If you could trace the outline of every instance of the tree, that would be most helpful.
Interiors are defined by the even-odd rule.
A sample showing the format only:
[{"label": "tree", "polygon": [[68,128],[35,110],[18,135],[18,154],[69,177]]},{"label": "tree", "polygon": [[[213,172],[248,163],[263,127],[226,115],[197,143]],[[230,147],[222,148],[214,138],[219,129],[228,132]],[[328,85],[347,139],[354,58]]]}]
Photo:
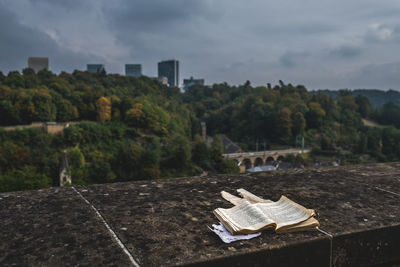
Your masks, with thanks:
[{"label": "tree", "polygon": [[76,146],[68,151],[69,166],[72,168],[74,168],[78,169],[84,167],[85,163],[85,158],[79,147]]},{"label": "tree", "polygon": [[56,103],[57,107],[57,113],[56,118],[57,116],[57,121],[63,122],[68,121],[75,120],[79,118],[78,109],[74,106],[73,106],[69,100],[65,99],[61,99]]},{"label": "tree", "polygon": [[120,106],[121,104],[121,99],[118,97],[114,95],[110,97],[110,99],[112,106],[112,116],[113,120],[116,119],[116,120],[120,120],[121,116]]},{"label": "tree", "polygon": [[0,83],[2,83],[5,79],[5,78],[4,74],[0,71]]},{"label": "tree", "polygon": [[358,111],[364,119],[370,116],[372,112],[372,107],[367,97],[366,97],[359,94],[355,97],[355,102],[358,106]]},{"label": "tree", "polygon": [[21,170],[13,170],[5,174],[0,174],[0,192],[16,191],[25,190],[30,190],[43,188],[50,187],[51,183],[51,179],[45,175],[37,171],[37,169],[33,166],[25,166],[25,168]]},{"label": "tree", "polygon": [[206,170],[210,170],[212,167],[210,161],[209,149],[205,143],[199,135],[196,135],[194,144],[192,148],[192,158],[193,162],[202,168]]},{"label": "tree", "polygon": [[312,102],[318,102],[321,106],[322,109],[325,110],[327,119],[331,121],[338,120],[340,116],[339,108],[333,99],[326,94],[322,93],[318,93],[312,97]]},{"label": "tree", "polygon": [[292,123],[293,121],[293,125],[292,130],[294,136],[300,135],[304,134],[305,127],[306,125],[306,121],[302,113],[300,112],[296,112],[293,116]]},{"label": "tree", "polygon": [[5,80],[5,84],[13,88],[21,88],[25,87],[25,83],[24,78],[18,71],[10,71]]},{"label": "tree", "polygon": [[2,85],[0,85],[0,100],[5,100],[9,99],[10,96],[12,91],[11,90],[8,86]]},{"label": "tree", "polygon": [[387,102],[382,108],[379,115],[378,116],[378,122],[383,124],[390,125],[395,125],[396,127],[400,127],[400,107],[395,104],[392,102]]},{"label": "tree", "polygon": [[52,98],[48,91],[45,89],[41,89],[37,90],[34,90],[32,96],[32,104],[34,105],[35,115],[33,118],[34,120],[45,121],[51,121],[55,120],[55,115],[56,117],[55,111],[55,109],[53,113],[52,106]]},{"label": "tree", "polygon": [[283,108],[277,113],[275,123],[275,133],[278,138],[282,140],[286,140],[293,135],[291,130],[292,126],[291,113],[290,109],[286,108]]},{"label": "tree", "polygon": [[31,88],[38,87],[39,85],[39,79],[32,68],[25,68],[23,71],[24,78],[25,82],[25,87],[27,88]]},{"label": "tree", "polygon": [[144,119],[143,104],[139,103],[135,103],[132,108],[127,111],[125,115],[125,120],[128,124],[129,125],[135,127],[140,127]]},{"label": "tree", "polygon": [[184,170],[190,166],[191,160],[191,145],[185,136],[177,135],[171,138],[164,151],[164,155],[163,166],[169,168],[177,169],[180,170]]},{"label": "tree", "polygon": [[324,117],[325,117],[326,113],[319,103],[315,102],[311,102],[308,104],[309,110],[309,111],[306,116],[307,118],[307,127],[313,129],[313,128],[316,129],[322,126]]},{"label": "tree", "polygon": [[116,178],[116,176],[114,172],[111,167],[112,155],[109,154],[98,150],[94,150],[89,153],[88,158],[90,162],[88,170],[89,174],[89,181],[92,183],[105,183],[114,181]]},{"label": "tree", "polygon": [[3,126],[18,124],[20,121],[19,115],[18,111],[11,102],[7,100],[2,100],[4,101],[0,101],[0,115],[1,113],[0,120],[0,125],[5,125]]},{"label": "tree", "polygon": [[342,109],[347,109],[351,111],[356,111],[358,110],[358,106],[355,101],[353,96],[351,95],[344,95],[340,97],[339,101],[339,105],[340,105]]},{"label": "tree", "polygon": [[[86,184],[88,181],[88,176],[90,175],[88,172],[88,168],[84,165],[86,164],[84,155],[81,151],[78,146],[76,146],[68,151],[68,161],[71,172],[71,175],[73,184]],[[89,166],[89,168],[91,167],[93,166]]]},{"label": "tree", "polygon": [[108,98],[104,97],[100,97],[96,102],[97,114],[98,121],[102,122],[111,120],[111,102]]},{"label": "tree", "polygon": [[117,154],[116,160],[114,166],[115,164],[115,169],[117,176],[121,180],[127,181],[128,180],[132,180],[145,179],[148,177],[141,177],[141,171],[144,167],[142,164],[142,157],[145,152],[144,148],[137,144],[131,142],[127,144],[121,145]]}]

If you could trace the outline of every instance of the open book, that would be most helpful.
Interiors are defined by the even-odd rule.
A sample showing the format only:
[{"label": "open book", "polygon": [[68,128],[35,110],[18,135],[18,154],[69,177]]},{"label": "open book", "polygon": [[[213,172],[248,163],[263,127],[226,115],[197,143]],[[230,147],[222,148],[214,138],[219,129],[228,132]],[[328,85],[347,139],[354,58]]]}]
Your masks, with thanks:
[{"label": "open book", "polygon": [[290,232],[297,231],[316,230],[320,223],[314,218],[315,214],[314,210],[307,209],[300,205],[283,196],[276,202],[260,198],[243,189],[238,190],[245,199],[238,198],[226,192],[221,192],[223,197],[236,205],[235,207],[228,209],[218,208],[213,211],[216,216],[231,234],[248,234],[258,232],[267,228],[274,228],[276,232]]}]

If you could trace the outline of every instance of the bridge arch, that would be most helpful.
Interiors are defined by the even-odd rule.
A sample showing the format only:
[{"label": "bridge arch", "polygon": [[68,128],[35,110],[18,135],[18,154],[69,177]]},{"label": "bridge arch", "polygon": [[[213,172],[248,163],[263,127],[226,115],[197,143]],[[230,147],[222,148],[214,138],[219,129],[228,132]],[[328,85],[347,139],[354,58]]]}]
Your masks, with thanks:
[{"label": "bridge arch", "polygon": [[271,163],[275,161],[274,157],[270,156],[268,158],[267,156],[266,163]]},{"label": "bridge arch", "polygon": [[223,154],[225,158],[234,159],[240,168],[240,172],[245,172],[245,170],[261,164],[261,162],[265,164],[271,165],[275,162],[279,160],[287,160],[287,155],[294,155],[311,152],[311,149],[288,149],[284,150],[274,150],[266,151],[248,152],[244,152],[227,154]]},{"label": "bridge arch", "polygon": [[243,158],[242,165],[244,165],[246,169],[248,169],[252,168],[252,162],[249,158],[245,158],[244,160]]},{"label": "bridge arch", "polygon": [[262,158],[258,157],[257,157],[254,162],[254,166],[260,166],[264,165],[264,162]]}]

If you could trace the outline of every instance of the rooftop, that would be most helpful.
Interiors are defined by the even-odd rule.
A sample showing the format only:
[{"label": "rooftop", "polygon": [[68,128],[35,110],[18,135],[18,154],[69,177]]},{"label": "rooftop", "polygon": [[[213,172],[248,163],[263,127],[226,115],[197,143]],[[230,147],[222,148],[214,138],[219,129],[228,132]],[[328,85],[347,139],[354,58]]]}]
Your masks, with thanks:
[{"label": "rooftop", "polygon": [[[53,188],[44,190],[6,193],[0,195],[0,265],[46,265],[135,266],[206,265],[259,266],[270,265],[301,266],[394,265],[400,265],[400,256],[398,252],[400,245],[400,162],[385,164],[345,166],[239,175],[219,175],[204,177],[183,178],[108,184],[71,188]],[[226,244],[205,227],[218,221],[211,211],[218,207],[232,206],[220,196],[220,191],[225,190],[233,194],[239,188],[243,188],[261,197],[275,200],[284,195],[308,208],[313,208],[318,212],[321,229],[326,232],[303,232],[279,234],[266,230],[259,238]],[[113,231],[122,243],[116,242]]]}]

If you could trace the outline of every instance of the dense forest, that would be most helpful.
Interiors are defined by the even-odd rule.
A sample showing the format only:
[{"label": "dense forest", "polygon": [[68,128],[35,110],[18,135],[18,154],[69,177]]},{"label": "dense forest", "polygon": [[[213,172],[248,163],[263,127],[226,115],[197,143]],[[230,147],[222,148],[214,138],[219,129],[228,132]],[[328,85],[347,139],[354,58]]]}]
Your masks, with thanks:
[{"label": "dense forest", "polygon": [[[372,106],[377,108],[382,106],[389,102],[392,102],[397,105],[400,105],[400,92],[391,89],[391,90],[386,91],[374,89],[354,89],[356,90],[351,90],[351,93],[353,97],[357,97],[355,96],[360,95],[367,97],[370,102]],[[312,91],[309,93],[313,95],[319,93],[323,93],[335,99],[339,97],[340,95],[339,91],[335,90],[330,90],[324,89],[326,90],[320,90]]]},{"label": "dense forest", "polygon": [[[303,85],[294,86],[280,81],[279,85],[252,87],[249,81],[239,86],[231,86],[225,83],[208,86],[193,86],[182,94],[178,88],[165,86],[146,77],[137,78],[75,71],[71,74],[63,72],[57,75],[45,70],[36,74],[30,69],[25,69],[22,74],[16,71],[4,75],[0,72],[0,126],[27,124],[42,121],[79,121],[59,134],[49,135],[39,128],[22,130],[8,131],[0,127],[0,191],[41,188],[57,184],[63,151],[67,151],[69,166],[74,184],[84,184],[197,175],[204,171],[222,173],[232,173],[240,171],[234,162],[223,158],[223,145],[217,136],[211,144],[204,143],[201,134],[200,122],[205,121],[207,125],[208,135],[224,134],[247,150],[295,147],[300,145],[300,141],[304,136],[307,147],[312,147],[315,154],[339,157],[342,164],[357,162],[366,157],[373,161],[387,161],[400,159],[400,131],[394,127],[400,127],[400,107],[390,102],[378,109],[372,106],[367,97],[360,95],[354,96],[350,90],[340,90],[336,99],[320,92],[311,95]],[[372,119],[381,124],[394,125],[386,127],[365,127],[361,118]]]}]

